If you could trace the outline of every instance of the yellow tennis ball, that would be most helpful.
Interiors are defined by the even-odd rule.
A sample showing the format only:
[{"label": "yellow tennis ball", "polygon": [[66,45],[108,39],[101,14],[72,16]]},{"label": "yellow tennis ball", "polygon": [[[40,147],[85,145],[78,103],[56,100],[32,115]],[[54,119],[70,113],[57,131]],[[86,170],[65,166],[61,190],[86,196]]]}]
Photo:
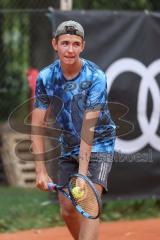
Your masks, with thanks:
[{"label": "yellow tennis ball", "polygon": [[78,187],[74,187],[72,190],[72,193],[75,199],[79,199],[83,197],[84,195],[84,191],[79,188],[81,187],[76,186]]}]

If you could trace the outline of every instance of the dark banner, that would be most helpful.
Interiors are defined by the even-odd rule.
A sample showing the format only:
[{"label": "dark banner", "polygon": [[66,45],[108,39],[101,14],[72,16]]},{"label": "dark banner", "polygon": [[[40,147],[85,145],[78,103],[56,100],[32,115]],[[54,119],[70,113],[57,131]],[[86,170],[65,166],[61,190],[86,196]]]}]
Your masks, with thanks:
[{"label": "dark banner", "polygon": [[[130,12],[88,11],[72,11],[68,12],[54,11],[52,15],[53,30],[53,34],[58,24],[63,21],[72,19],[78,21],[84,26],[85,32],[86,47],[82,57],[93,61],[103,69],[107,76],[108,88],[108,98],[110,110],[117,127],[117,134],[114,163],[109,178],[109,192],[108,197],[121,198],[133,198],[160,197],[160,46],[159,42],[160,38],[160,13],[136,12]],[[130,131],[126,130],[128,122],[133,126]]]}]

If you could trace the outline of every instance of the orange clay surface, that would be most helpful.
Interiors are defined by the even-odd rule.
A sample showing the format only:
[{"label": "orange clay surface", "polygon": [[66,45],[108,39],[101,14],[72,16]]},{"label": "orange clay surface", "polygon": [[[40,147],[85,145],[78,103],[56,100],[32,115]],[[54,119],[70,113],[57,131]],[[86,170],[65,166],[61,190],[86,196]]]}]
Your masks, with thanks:
[{"label": "orange clay surface", "polygon": [[[160,240],[160,218],[158,219],[139,220],[133,221],[124,221],[101,223],[100,228],[100,235],[99,240]],[[28,231],[24,231],[12,233],[6,233],[0,234],[0,240],[71,240],[73,239],[68,231],[66,227],[52,227],[54,228],[42,229],[33,229]]]}]

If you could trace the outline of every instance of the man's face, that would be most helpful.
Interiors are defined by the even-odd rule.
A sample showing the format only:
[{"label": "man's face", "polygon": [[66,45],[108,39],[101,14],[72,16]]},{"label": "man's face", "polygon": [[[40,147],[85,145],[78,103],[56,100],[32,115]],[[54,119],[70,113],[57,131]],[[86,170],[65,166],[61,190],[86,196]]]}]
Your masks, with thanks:
[{"label": "man's face", "polygon": [[58,40],[53,39],[52,43],[54,48],[57,52],[61,62],[64,64],[71,65],[75,63],[79,60],[79,56],[82,51],[83,51],[85,42],[83,41],[81,37],[76,35],[65,34],[58,37]]}]

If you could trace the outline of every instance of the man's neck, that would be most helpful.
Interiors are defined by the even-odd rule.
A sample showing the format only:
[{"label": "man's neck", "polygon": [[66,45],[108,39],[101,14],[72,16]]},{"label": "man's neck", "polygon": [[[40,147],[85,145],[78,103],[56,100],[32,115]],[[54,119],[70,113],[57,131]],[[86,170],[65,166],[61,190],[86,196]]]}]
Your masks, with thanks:
[{"label": "man's neck", "polygon": [[82,62],[79,58],[79,62],[78,60],[75,64],[71,65],[67,65],[61,64],[62,71],[64,76],[65,76],[65,78],[69,80],[72,79],[78,75],[82,67]]}]

